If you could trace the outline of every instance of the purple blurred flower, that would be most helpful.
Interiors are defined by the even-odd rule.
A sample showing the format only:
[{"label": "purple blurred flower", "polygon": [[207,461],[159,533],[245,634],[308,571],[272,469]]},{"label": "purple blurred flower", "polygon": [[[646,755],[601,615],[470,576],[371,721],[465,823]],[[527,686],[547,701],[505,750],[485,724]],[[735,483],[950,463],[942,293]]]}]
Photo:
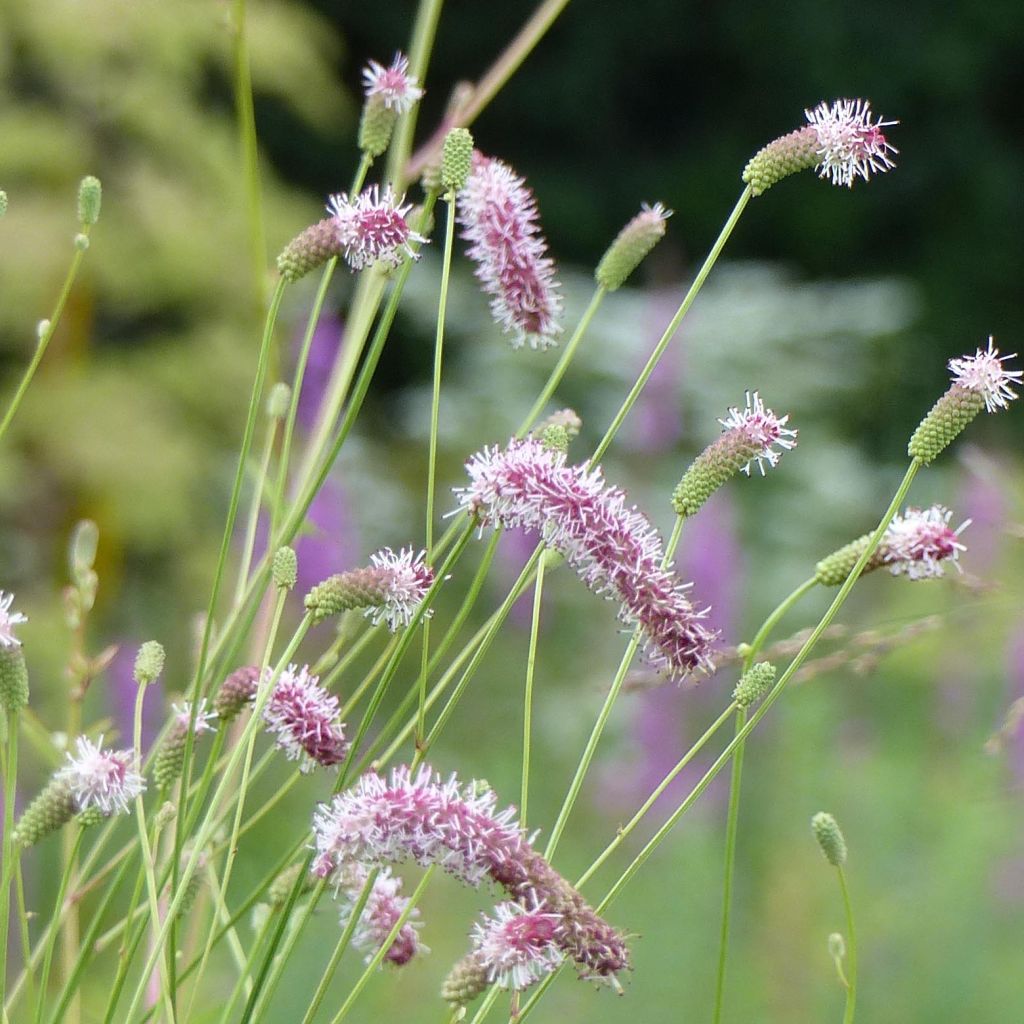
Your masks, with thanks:
[{"label": "purple blurred flower", "polygon": [[[314,331],[307,362],[303,386],[299,399],[297,421],[307,431],[313,427],[331,372],[344,340],[344,323],[336,316],[326,312],[320,319]],[[300,329],[295,336],[294,349],[296,360],[300,352],[304,332]]]}]

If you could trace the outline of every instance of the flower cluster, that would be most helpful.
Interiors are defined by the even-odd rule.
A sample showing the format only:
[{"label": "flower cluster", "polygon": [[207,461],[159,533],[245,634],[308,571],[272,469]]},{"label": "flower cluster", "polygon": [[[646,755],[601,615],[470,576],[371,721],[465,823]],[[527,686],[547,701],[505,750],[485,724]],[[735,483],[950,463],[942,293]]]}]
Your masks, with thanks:
[{"label": "flower cluster", "polygon": [[491,314],[504,332],[512,334],[513,347],[519,348],[527,341],[533,349],[553,346],[562,329],[558,322],[562,308],[552,260],[546,256],[547,246],[539,227],[536,200],[522,178],[503,162],[477,152],[473,155],[473,166],[465,187],[459,195],[458,216],[463,238],[470,243],[468,255],[477,265],[476,275],[491,298]]},{"label": "flower cluster", "polygon": [[12,612],[11,609],[14,599],[13,593],[6,593],[0,590],[0,648],[21,647],[21,641],[17,639],[14,631],[15,627],[28,621],[26,616],[19,612]]},{"label": "flower cluster", "polygon": [[56,779],[68,788],[79,812],[95,806],[107,816],[115,812],[128,812],[131,802],[146,788],[144,780],[137,770],[136,754],[131,749],[112,751],[102,749],[102,735],[95,743],[83,735],[76,738],[77,756],[67,753],[67,764],[58,771]]},{"label": "flower cluster", "polygon": [[564,924],[561,916],[547,911],[543,906],[528,908],[518,903],[506,901],[496,905],[493,916],[484,915],[482,921],[475,924],[472,933],[473,954],[486,970],[487,981],[504,989],[522,990],[558,968],[564,960]]},{"label": "flower cluster", "polygon": [[423,243],[427,240],[411,228],[406,218],[413,206],[396,197],[389,184],[382,193],[376,184],[352,199],[345,192],[331,196],[327,208],[331,215],[338,246],[352,270],[361,270],[377,262],[393,267],[400,265],[404,258],[418,259],[418,255],[411,247],[412,242]]},{"label": "flower cluster", "polygon": [[[402,881],[386,867],[379,869],[353,934],[353,944],[366,952],[367,962],[376,954],[409,904],[409,898],[401,895]],[[385,961],[396,966],[403,966],[419,953],[430,952],[419,939],[419,909],[413,907],[385,955]],[[353,862],[345,865],[335,878],[344,897],[344,905],[341,913],[342,927],[347,924],[369,876],[366,866]]]},{"label": "flower cluster", "polygon": [[386,68],[376,61],[371,60],[363,71],[364,91],[367,100],[377,96],[385,107],[399,114],[407,113],[424,94],[423,88],[419,87],[417,78],[408,73],[409,61],[402,53],[396,52],[391,65]]},{"label": "flower cluster", "polygon": [[408,625],[434,582],[434,571],[424,563],[425,552],[414,553],[412,548],[405,548],[396,553],[389,548],[384,548],[372,555],[369,567],[334,575],[312,588],[305,600],[306,608],[312,612],[316,621],[348,609],[364,608],[366,616],[376,625],[384,621],[391,632]]},{"label": "flower cluster", "polygon": [[[542,910],[554,919],[544,931],[565,955],[575,960],[583,976],[609,980],[629,966],[629,954],[621,934],[601,919],[576,891],[532,847],[516,821],[512,807],[498,813],[495,793],[477,784],[462,785],[453,774],[446,782],[425,765],[413,773],[405,766],[394,769],[388,779],[372,772],[316,811],[313,827],[317,854],[313,871],[342,885],[348,865],[381,866],[411,858],[421,864],[436,864],[469,885],[478,886],[488,878],[500,885],[526,910]],[[511,971],[514,966],[508,958],[493,965],[496,978],[501,971]],[[524,925],[521,945],[532,935],[539,947],[541,934]]]},{"label": "flower cluster", "polygon": [[301,772],[311,772],[316,765],[331,767],[343,761],[349,746],[339,720],[340,708],[338,699],[320,685],[318,677],[310,674],[306,665],[301,669],[291,664],[280,676],[263,710],[263,718],[269,732],[276,736],[276,742],[290,760],[299,760]]},{"label": "flower cluster", "polygon": [[496,523],[539,531],[545,543],[562,554],[592,592],[620,602],[620,620],[641,630],[645,643],[645,657],[656,668],[676,680],[696,670],[712,670],[711,653],[716,634],[701,623],[708,610],[697,611],[686,596],[687,587],[664,563],[663,544],[656,530],[637,508],[627,506],[624,491],[605,483],[599,468],[566,465],[565,454],[549,449],[535,439],[512,440],[506,449],[486,448],[467,463],[471,485],[456,489],[462,507],[488,525]]}]

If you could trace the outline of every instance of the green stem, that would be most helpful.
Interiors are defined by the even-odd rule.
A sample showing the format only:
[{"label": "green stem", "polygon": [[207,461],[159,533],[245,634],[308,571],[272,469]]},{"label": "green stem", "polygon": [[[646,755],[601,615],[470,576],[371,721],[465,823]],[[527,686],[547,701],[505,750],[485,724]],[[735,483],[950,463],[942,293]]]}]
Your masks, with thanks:
[{"label": "green stem", "polygon": [[856,999],[857,973],[857,943],[851,901],[844,870],[841,865],[837,865],[837,870],[845,911],[848,935],[848,963],[846,999],[843,1024],[853,1024]]},{"label": "green stem", "polygon": [[4,760],[4,801],[2,851],[0,858],[0,1011],[5,1007],[7,965],[8,961],[9,899],[11,884],[14,874],[14,866],[17,853],[13,839],[18,747],[18,709],[6,710],[7,741]]},{"label": "green stem", "polygon": [[781,601],[765,620],[748,646],[744,656],[742,672],[749,671],[768,637],[776,626],[792,607],[817,585],[817,578],[811,577],[800,584],[797,588]]},{"label": "green stem", "polygon": [[277,416],[271,416],[268,423],[266,437],[257,475],[254,483],[242,553],[233,603],[233,608],[238,608],[243,600],[251,566],[258,526],[260,510],[264,499],[270,463],[277,434],[278,420]]},{"label": "green stem", "polygon": [[516,437],[523,437],[540,416],[563,378],[578,349],[583,337],[607,292],[602,286],[598,286],[592,296],[588,305],[543,388],[531,409],[516,432]]},{"label": "green stem", "polygon": [[[545,860],[551,860],[565,828],[568,819],[577,799],[602,734],[618,696],[640,642],[642,632],[637,628],[630,639],[579,762],[574,776],[548,840],[544,853]],[[677,515],[662,561],[662,569],[671,562],[680,539],[684,518]]]},{"label": "green stem", "polygon": [[[64,307],[85,255],[86,250],[77,248],[66,275],[53,312],[42,334],[38,339],[35,352],[20,382],[13,398],[0,424],[0,441],[1,441],[20,407],[27,391],[42,360],[59,323]],[[90,225],[80,225],[80,233],[88,237]]]},{"label": "green stem", "polygon": [[746,186],[693,281],[676,313],[669,323],[644,367],[591,458],[593,464],[599,463],[625,418],[642,391],[668,345],[707,279],[752,195],[750,186]]},{"label": "green stem", "polygon": [[[56,940],[59,931],[58,927],[50,927],[44,955],[38,996],[34,1020],[37,1024],[41,1022],[45,1003],[49,977]],[[75,825],[76,833],[71,852],[72,856],[68,860],[62,873],[54,908],[53,920],[59,919],[75,861],[85,828]]]},{"label": "green stem", "polygon": [[542,557],[538,562],[534,587],[534,595],[528,651],[524,692],[522,775],[519,815],[520,826],[525,828],[527,819],[528,796],[530,772],[533,693],[537,647],[539,634],[544,578],[545,561]]}]

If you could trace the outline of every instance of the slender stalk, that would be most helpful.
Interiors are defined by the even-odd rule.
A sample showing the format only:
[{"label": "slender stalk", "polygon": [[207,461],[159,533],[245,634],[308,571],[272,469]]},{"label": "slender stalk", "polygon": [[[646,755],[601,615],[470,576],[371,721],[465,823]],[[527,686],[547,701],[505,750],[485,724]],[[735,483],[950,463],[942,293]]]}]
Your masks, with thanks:
[{"label": "slender stalk", "polygon": [[265,494],[270,462],[277,434],[278,420],[277,416],[270,416],[267,426],[267,432],[256,478],[254,482],[242,552],[234,596],[233,607],[238,608],[243,600],[254,551],[260,511]]},{"label": "slender stalk", "polygon": [[[454,238],[454,227],[456,211],[456,199],[454,191],[445,196],[447,210],[445,238],[435,340],[427,472],[425,549],[429,551],[433,546],[433,530],[440,399],[445,321]],[[420,746],[425,735],[425,709],[429,655],[429,620],[425,620],[423,628],[422,666],[419,681],[419,715],[416,733],[416,745]]]},{"label": "slender stalk", "polygon": [[[65,278],[54,309],[42,334],[38,337],[35,351],[0,424],[0,441],[1,441],[18,411],[59,323],[67,300],[85,255],[86,249],[75,248],[75,252]],[[80,225],[80,233],[88,237],[90,225]]]},{"label": "slender stalk", "polygon": [[837,870],[844,906],[848,936],[848,970],[846,974],[847,985],[846,990],[846,1001],[843,1020],[843,1024],[853,1024],[856,1001],[857,971],[857,942],[851,900],[844,870],[842,865],[837,865]]},{"label": "slender stalk", "polygon": [[4,801],[2,851],[0,858],[0,1011],[5,1006],[9,918],[9,896],[17,853],[13,839],[18,749],[18,709],[6,710],[7,740],[4,761]]},{"label": "slender stalk", "polygon": [[[32,958],[32,949],[28,921],[28,914],[25,896],[24,881],[20,858],[14,860],[15,883],[17,896],[17,910],[19,919],[23,966],[22,971],[27,980],[27,999],[31,1004],[35,993],[35,982]],[[4,1008],[4,1003],[0,998],[0,1009]]]},{"label": "slender stalk", "polygon": [[592,463],[598,463],[607,450],[625,418],[642,391],[668,345],[704,284],[726,244],[752,195],[750,186],[746,186],[689,288],[679,308],[669,323],[644,367],[591,458]]},{"label": "slender stalk", "polygon": [[526,827],[530,771],[533,692],[537,646],[539,634],[544,577],[544,558],[538,561],[534,589],[534,595],[524,691],[523,742],[521,793],[519,811],[519,822],[522,827]]},{"label": "slender stalk", "polygon": [[[56,939],[59,931],[56,927],[50,927],[44,955],[39,990],[34,1019],[36,1024],[40,1024],[43,1015],[50,972]],[[76,824],[72,855],[62,872],[52,918],[58,918],[64,902],[75,859],[82,840],[84,829]]]}]

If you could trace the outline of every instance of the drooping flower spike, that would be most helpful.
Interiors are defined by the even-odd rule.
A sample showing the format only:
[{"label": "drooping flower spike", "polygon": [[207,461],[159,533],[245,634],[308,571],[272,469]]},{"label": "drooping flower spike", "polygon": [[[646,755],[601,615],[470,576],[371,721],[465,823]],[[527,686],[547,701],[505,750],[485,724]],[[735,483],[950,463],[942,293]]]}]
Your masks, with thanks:
[{"label": "drooping flower spike", "polygon": [[522,178],[503,162],[475,151],[472,170],[459,198],[458,216],[463,238],[470,243],[468,255],[477,265],[476,275],[491,300],[492,316],[506,334],[510,334],[513,347],[546,348],[555,345],[562,328],[558,321],[562,311],[553,261],[546,255],[547,245],[541,233],[535,197]]},{"label": "drooping flower spike", "polygon": [[891,156],[899,152],[886,138],[883,129],[899,122],[874,118],[869,102],[861,99],[839,99],[832,103],[822,102],[812,110],[805,110],[807,125],[775,140],[763,148],[748,162],[742,177],[756,197],[789,175],[805,169],[816,169],[820,177],[829,179],[832,184],[851,187],[857,178],[868,181],[872,173],[882,173],[896,166]]},{"label": "drooping flower spike", "polygon": [[662,568],[663,546],[656,529],[635,506],[627,506],[625,492],[604,482],[600,468],[567,465],[565,453],[547,447],[537,439],[512,440],[506,449],[486,448],[467,462],[470,486],[454,489],[463,508],[478,517],[482,525],[496,524],[538,531],[546,544],[563,555],[589,589],[620,603],[620,620],[641,629],[645,657],[652,666],[677,680],[692,672],[713,670],[712,649],[717,635],[701,623],[708,611],[696,609],[687,596],[688,587],[670,569]]},{"label": "drooping flower spike", "polygon": [[974,356],[966,356],[949,360],[948,367],[952,374],[952,385],[935,404],[915,431],[908,446],[909,455],[929,464],[950,444],[983,409],[990,413],[1007,408],[1010,401],[1018,397],[1013,387],[1020,386],[1024,371],[1007,369],[1003,364],[1016,357],[1016,353],[1000,357],[993,343],[993,337],[989,337],[987,349],[978,348]]}]

